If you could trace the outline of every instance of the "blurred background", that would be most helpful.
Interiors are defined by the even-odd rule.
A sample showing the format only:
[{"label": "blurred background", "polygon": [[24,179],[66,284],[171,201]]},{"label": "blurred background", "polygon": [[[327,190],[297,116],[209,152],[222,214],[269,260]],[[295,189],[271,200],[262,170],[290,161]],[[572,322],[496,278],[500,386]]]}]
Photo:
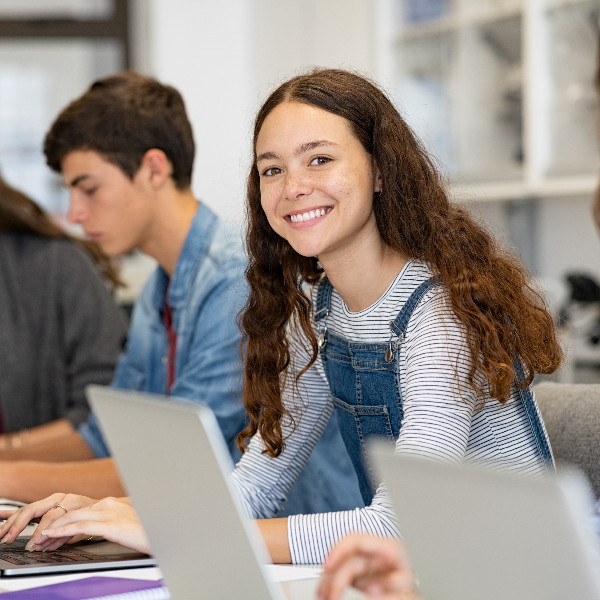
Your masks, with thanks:
[{"label": "blurred background", "polygon": [[[556,377],[566,381],[600,381],[600,241],[589,212],[598,177],[597,106],[593,81],[596,67],[600,0],[235,0],[0,0],[0,168],[7,181],[28,193],[59,220],[64,220],[68,197],[60,179],[46,167],[41,150],[44,133],[60,109],[98,78],[130,67],[174,85],[183,93],[195,132],[197,151],[193,187],[195,194],[222,215],[244,227],[244,186],[250,160],[252,117],[267,93],[285,78],[314,65],[356,69],[381,84],[436,158],[448,180],[454,201],[461,202],[488,225],[515,254],[521,256],[540,285],[559,321],[569,353],[566,365]],[[121,301],[131,303],[151,266],[150,260],[130,255],[123,263],[129,285]]]}]

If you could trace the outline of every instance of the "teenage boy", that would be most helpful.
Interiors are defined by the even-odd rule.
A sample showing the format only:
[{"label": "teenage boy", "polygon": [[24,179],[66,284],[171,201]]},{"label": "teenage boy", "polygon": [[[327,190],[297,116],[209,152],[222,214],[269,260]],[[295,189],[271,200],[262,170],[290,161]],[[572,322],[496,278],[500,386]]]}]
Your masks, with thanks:
[{"label": "teenage boy", "polygon": [[[245,261],[238,232],[195,198],[190,188],[195,147],[183,100],[177,89],[141,75],[129,72],[99,80],[61,112],[46,135],[44,150],[49,167],[61,174],[70,192],[69,220],[75,223],[111,257],[137,250],[155,259],[158,264],[134,306],[126,348],[118,363],[113,382],[115,387],[187,398],[207,403],[214,412],[234,458],[236,434],[245,426],[245,412],[242,405],[240,339],[235,317],[246,300]],[[122,496],[125,492],[93,414],[77,431],[49,442],[1,454],[0,469],[0,496],[30,502],[57,491],[75,492],[93,497]],[[335,421],[331,423],[325,444],[316,449],[288,506],[290,512],[312,512],[359,505],[358,488]],[[339,483],[339,461],[348,460],[348,486],[333,485],[326,473],[335,471]]]}]

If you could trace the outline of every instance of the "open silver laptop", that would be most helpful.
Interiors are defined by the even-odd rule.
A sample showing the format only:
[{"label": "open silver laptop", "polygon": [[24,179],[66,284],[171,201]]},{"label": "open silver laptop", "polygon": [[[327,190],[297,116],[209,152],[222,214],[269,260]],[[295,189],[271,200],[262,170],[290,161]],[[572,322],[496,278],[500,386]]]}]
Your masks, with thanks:
[{"label": "open silver laptop", "polygon": [[600,560],[589,518],[591,505],[587,483],[578,473],[570,472],[546,478],[528,478],[470,466],[461,466],[396,455],[390,447],[377,444],[370,449],[372,458],[388,488],[424,597],[428,600],[562,600],[566,598],[581,600],[600,600]]},{"label": "open silver laptop", "polygon": [[266,578],[263,565],[268,563],[266,551],[253,521],[243,516],[229,488],[228,475],[233,466],[220,430],[212,411],[198,404],[133,392],[127,392],[100,386],[90,386],[87,391],[89,401],[98,419],[124,482],[138,513],[173,600],[188,600],[192,598],[243,598],[247,600],[276,600],[285,597],[280,586]]},{"label": "open silver laptop", "polygon": [[115,543],[106,541],[96,542],[83,542],[73,545],[66,545],[53,552],[30,552],[25,549],[25,544],[29,539],[29,535],[19,537],[12,545],[0,545],[0,576],[5,577],[38,575],[120,569],[155,566],[155,559],[145,554],[140,553]]}]

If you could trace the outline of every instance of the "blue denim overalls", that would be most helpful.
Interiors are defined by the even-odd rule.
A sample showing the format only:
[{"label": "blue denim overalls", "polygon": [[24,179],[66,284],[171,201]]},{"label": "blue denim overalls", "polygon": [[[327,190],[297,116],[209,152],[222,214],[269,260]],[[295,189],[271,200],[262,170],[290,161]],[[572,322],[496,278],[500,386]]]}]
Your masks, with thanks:
[{"label": "blue denim overalls", "polygon": [[[333,287],[325,275],[318,287],[314,320],[318,330],[318,344],[343,439],[357,474],[361,493],[367,506],[371,503],[376,486],[373,471],[365,460],[364,445],[369,436],[384,436],[393,441],[398,438],[403,416],[402,397],[400,385],[398,346],[403,340],[408,323],[414,310],[430,287],[439,284],[434,278],[425,281],[414,291],[396,317],[390,324],[390,339],[388,343],[373,343],[351,342],[327,328],[325,320],[330,310]],[[530,388],[520,390],[521,399],[524,404],[538,448],[539,455],[552,467],[553,463],[551,452]],[[523,374],[520,364],[515,360],[517,376],[522,379]]]}]

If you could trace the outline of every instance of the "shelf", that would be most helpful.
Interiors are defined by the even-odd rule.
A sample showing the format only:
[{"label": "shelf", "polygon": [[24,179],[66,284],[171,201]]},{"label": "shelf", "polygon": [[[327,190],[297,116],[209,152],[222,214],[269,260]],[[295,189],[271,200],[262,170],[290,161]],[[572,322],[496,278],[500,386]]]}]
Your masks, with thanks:
[{"label": "shelf", "polygon": [[598,187],[598,176],[591,175],[590,176],[553,178],[538,183],[526,184],[520,181],[464,184],[451,184],[451,196],[454,201],[465,202],[478,202],[512,200],[535,198],[555,198],[565,196],[572,197],[593,195]]},{"label": "shelf", "polygon": [[584,195],[594,190],[599,159],[595,128],[597,104],[593,82],[596,67],[599,6],[595,0],[455,0],[451,3],[438,3],[449,8],[446,12],[431,12],[435,17],[425,21],[400,23],[395,45],[397,95],[401,112],[453,182],[456,194],[494,200],[567,195]]},{"label": "shelf", "polygon": [[568,8],[580,5],[590,4],[589,0],[546,0],[546,10],[552,10],[559,9],[564,7]]},{"label": "shelf", "polygon": [[523,13],[523,6],[519,0],[490,1],[472,0],[463,3],[459,3],[460,19],[464,25],[480,25],[508,18],[521,18]]},{"label": "shelf", "polygon": [[549,139],[546,172],[548,176],[574,175],[595,172],[598,161],[597,149],[598,145],[595,126],[597,101],[593,80],[595,74],[597,54],[595,50],[598,38],[598,5],[589,1],[579,2],[558,3],[544,12],[544,22],[548,36],[545,70],[548,78],[548,86],[551,92],[548,96],[547,114]]},{"label": "shelf", "polygon": [[457,26],[456,18],[452,16],[445,16],[433,20],[411,24],[410,26],[404,25],[399,28],[396,38],[397,42],[421,38],[425,38],[455,31]]}]

